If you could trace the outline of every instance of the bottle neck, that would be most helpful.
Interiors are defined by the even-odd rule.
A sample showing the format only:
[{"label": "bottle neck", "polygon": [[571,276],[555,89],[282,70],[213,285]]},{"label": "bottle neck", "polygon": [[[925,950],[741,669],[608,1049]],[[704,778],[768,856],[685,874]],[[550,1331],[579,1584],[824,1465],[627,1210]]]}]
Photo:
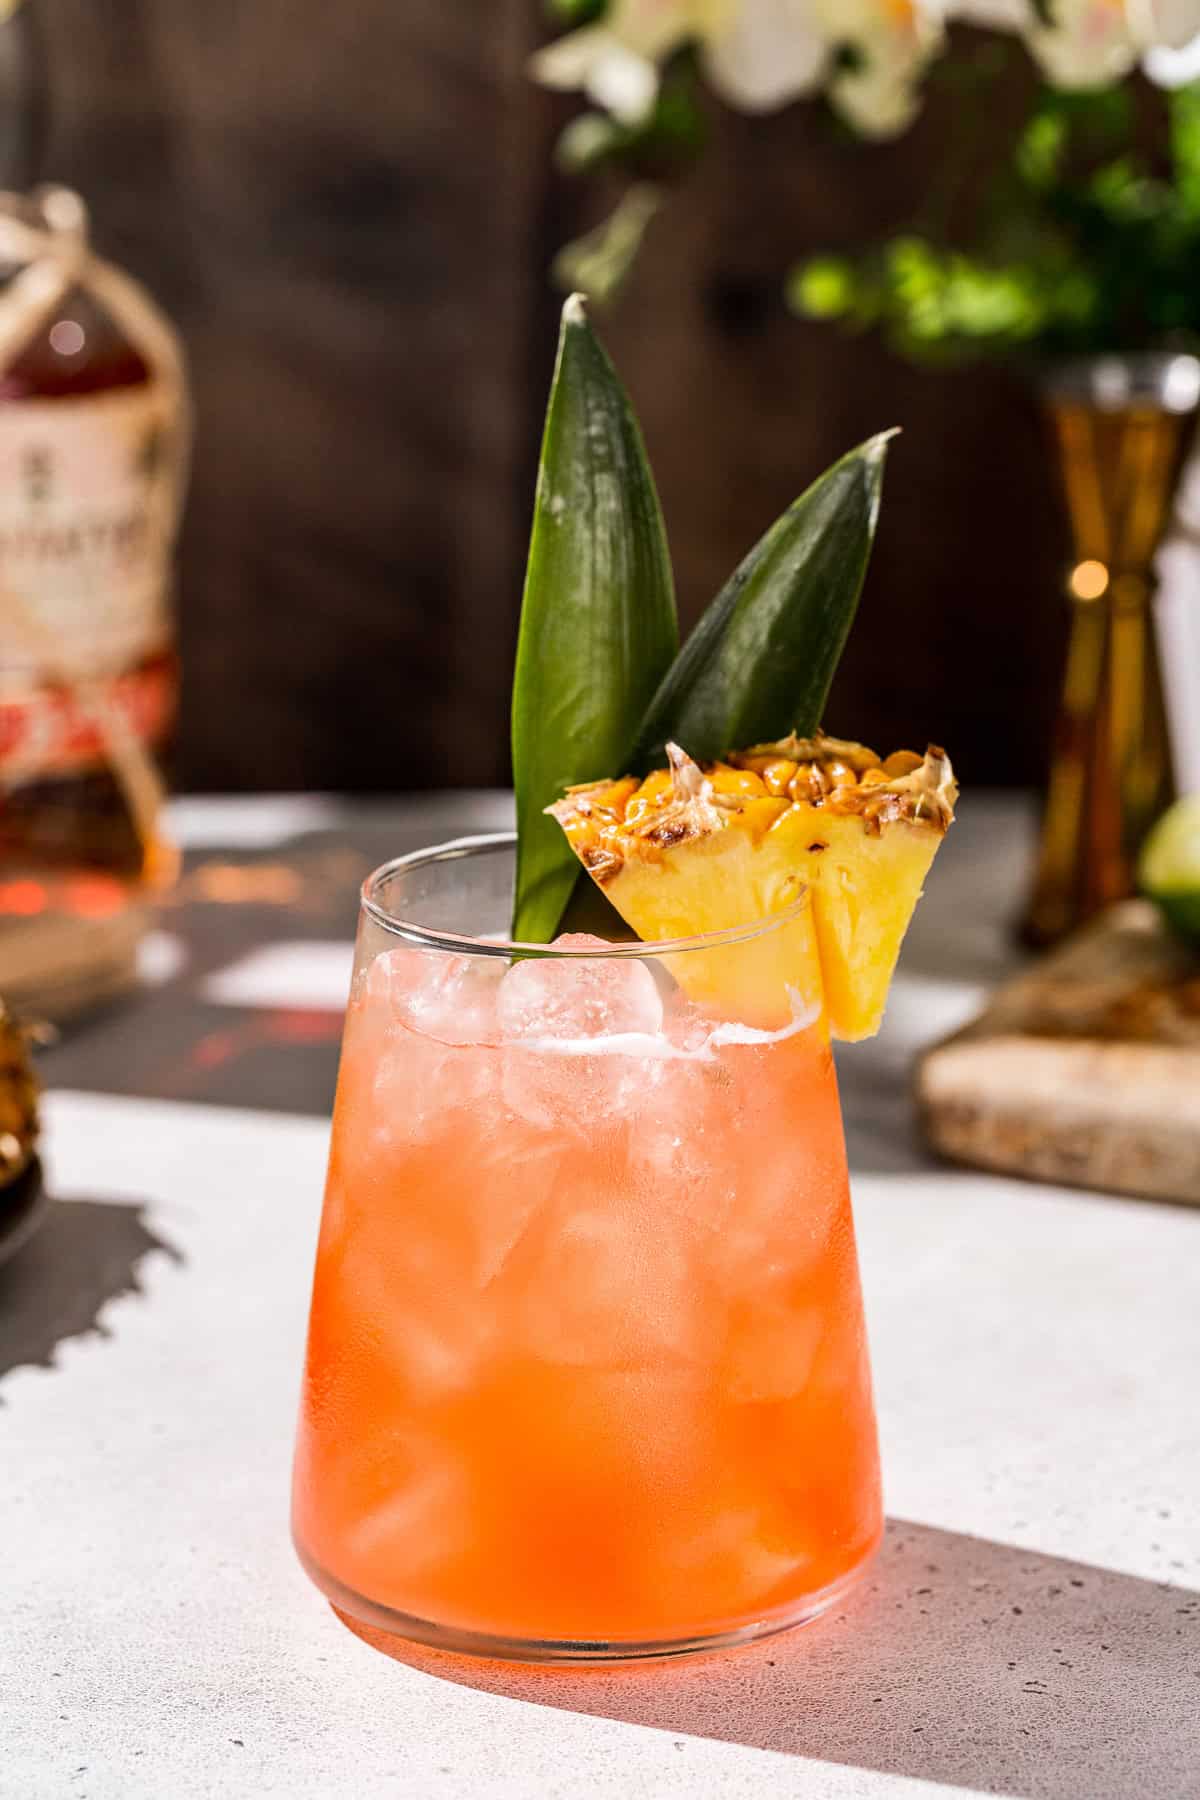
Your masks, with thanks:
[{"label": "bottle neck", "polygon": [[37,0],[0,0],[0,189],[23,193],[45,177],[45,159],[49,122],[49,88],[47,63]]}]

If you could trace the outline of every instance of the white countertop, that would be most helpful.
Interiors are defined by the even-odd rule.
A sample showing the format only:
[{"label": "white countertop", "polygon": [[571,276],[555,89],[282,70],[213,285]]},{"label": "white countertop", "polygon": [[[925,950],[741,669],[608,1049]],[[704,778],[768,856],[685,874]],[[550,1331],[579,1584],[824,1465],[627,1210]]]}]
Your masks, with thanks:
[{"label": "white countertop", "polygon": [[839,1614],[757,1647],[691,1662],[571,1673],[491,1667],[420,1652],[389,1659],[345,1630],[300,1572],[287,1541],[288,1461],[327,1131],[319,1119],[59,1091],[46,1106],[53,1210],[41,1233],[0,1273],[0,1795],[20,1800],[193,1800],[274,1794],[351,1800],[814,1796],[814,1800],[984,1793],[1052,1800],[1177,1800],[1200,1792],[1200,1211],[1088,1196],[935,1167],[910,1142],[905,1083],[912,1045],[953,1025],[1009,957],[1002,925],[1022,870],[1020,814],[986,803],[952,834],[909,942],[886,1033],[843,1059],[842,1070],[892,1527],[875,1571]]}]

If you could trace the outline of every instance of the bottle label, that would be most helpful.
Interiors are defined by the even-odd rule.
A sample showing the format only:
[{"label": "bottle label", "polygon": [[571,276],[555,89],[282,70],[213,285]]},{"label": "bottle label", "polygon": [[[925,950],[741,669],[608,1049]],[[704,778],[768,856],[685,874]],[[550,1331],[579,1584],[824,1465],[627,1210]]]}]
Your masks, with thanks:
[{"label": "bottle label", "polygon": [[0,703],[42,681],[67,684],[108,679],[134,667],[166,646],[169,636],[167,589],[177,506],[176,480],[169,436],[177,427],[174,397],[161,383],[153,382],[89,397],[0,402]]},{"label": "bottle label", "polygon": [[80,773],[107,760],[115,732],[151,749],[161,746],[174,720],[177,684],[173,658],[161,658],[144,667],[69,690],[40,687],[19,696],[0,693],[0,783],[7,785]]}]

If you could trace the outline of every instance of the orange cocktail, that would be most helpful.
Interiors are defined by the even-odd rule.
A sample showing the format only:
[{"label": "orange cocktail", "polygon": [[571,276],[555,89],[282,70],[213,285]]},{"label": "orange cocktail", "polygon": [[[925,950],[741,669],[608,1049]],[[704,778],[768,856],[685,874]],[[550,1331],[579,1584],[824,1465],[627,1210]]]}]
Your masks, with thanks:
[{"label": "orange cocktail", "polygon": [[[419,859],[374,879],[347,1022],[313,1298],[295,1477],[295,1536],[309,1573],[342,1609],[404,1635],[501,1656],[623,1655],[730,1641],[807,1617],[829,1602],[873,1550],[882,1525],[875,1428],[835,1074],[816,1007],[794,992],[782,1023],[732,1017],[739,959],[759,954],[753,932],[666,954],[569,938],[557,954],[513,960],[500,944],[461,945],[420,927],[398,936],[389,911],[455,931],[474,905],[484,930],[507,845],[483,841],[472,855]],[[689,955],[721,968],[725,1006],[713,1006],[710,981],[689,982]]]}]

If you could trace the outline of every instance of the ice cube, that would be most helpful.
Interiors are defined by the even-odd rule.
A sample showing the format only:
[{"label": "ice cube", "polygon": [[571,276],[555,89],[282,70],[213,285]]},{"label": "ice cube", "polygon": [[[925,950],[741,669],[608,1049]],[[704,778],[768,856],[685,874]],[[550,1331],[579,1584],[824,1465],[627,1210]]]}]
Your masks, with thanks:
[{"label": "ice cube", "polygon": [[445,1204],[439,1209],[435,1196],[414,1193],[404,1231],[369,1237],[346,1252],[346,1277],[354,1297],[354,1307],[388,1371],[389,1384],[409,1407],[420,1407],[470,1390],[482,1378],[497,1350],[498,1324],[495,1308],[481,1304],[472,1271],[474,1252],[469,1218]]},{"label": "ice cube", "polygon": [[818,1145],[810,1156],[808,1146],[768,1140],[765,1130],[758,1139],[758,1155],[753,1145],[738,1152],[737,1176],[721,1228],[725,1247],[725,1270],[731,1285],[748,1281],[790,1283],[793,1288],[814,1280],[839,1254],[849,1229],[844,1172],[838,1180],[836,1158]]},{"label": "ice cube", "polygon": [[781,1583],[794,1582],[812,1557],[793,1531],[785,1534],[769,1525],[763,1508],[750,1504],[708,1517],[692,1534],[676,1531],[671,1550],[694,1586],[715,1580],[722,1590],[746,1594],[748,1603],[762,1604]]},{"label": "ice cube", "polygon": [[731,1398],[738,1402],[775,1401],[790,1399],[804,1389],[812,1374],[824,1327],[824,1315],[815,1305],[806,1307],[781,1297],[757,1299],[734,1309],[731,1332],[723,1362],[724,1383]]},{"label": "ice cube", "polygon": [[561,1136],[528,1129],[528,1122],[503,1110],[491,1130],[481,1134],[472,1146],[470,1181],[464,1185],[471,1216],[474,1245],[471,1275],[480,1289],[486,1289],[500,1277],[508,1261],[558,1185],[563,1146]]},{"label": "ice cube", "polygon": [[[506,974],[500,986],[497,1014],[504,1045],[502,1054],[504,1101],[520,1118],[544,1131],[566,1131],[591,1139],[609,1122],[630,1122],[663,1073],[662,1001],[651,970],[635,959],[584,960],[522,959]],[[571,934],[556,941],[559,947],[582,950],[607,948],[600,939]]]},{"label": "ice cube", "polygon": [[[663,1024],[663,1003],[651,970],[635,958],[611,957],[527,958],[517,962],[505,975],[500,987],[497,1011],[501,1033],[506,1041],[550,1040],[557,1043],[633,1035],[656,1037]],[[556,939],[553,949],[574,951],[609,950],[603,940],[583,934],[568,934]]]},{"label": "ice cube", "polygon": [[469,1299],[464,1302],[446,1294],[440,1303],[417,1310],[414,1306],[395,1307],[384,1332],[384,1341],[406,1388],[418,1404],[469,1391],[493,1352],[492,1319]]},{"label": "ice cube", "polygon": [[404,946],[380,953],[365,972],[361,990],[361,1016],[348,1023],[346,1057],[372,1058],[374,1067],[367,1131],[381,1146],[398,1151],[454,1128],[451,1116],[456,1109],[486,1107],[496,1090],[498,1071],[492,1046],[496,1040],[496,997],[505,964],[498,960],[453,955]]},{"label": "ice cube", "polygon": [[614,1180],[607,1184],[599,1170],[590,1185],[580,1176],[568,1183],[568,1195],[547,1207],[545,1216],[510,1259],[508,1279],[512,1284],[522,1340],[533,1353],[548,1362],[599,1369],[627,1369],[701,1364],[712,1352],[718,1326],[704,1281],[696,1275],[687,1227],[667,1212],[647,1217],[640,1208],[627,1206]]},{"label": "ice cube", "polygon": [[570,1049],[555,1050],[554,1046],[518,1043],[505,1047],[500,1053],[503,1100],[512,1113],[539,1131],[593,1142],[637,1129],[637,1120],[661,1078],[665,1064],[657,1057],[632,1054],[621,1039],[613,1039],[611,1053],[589,1053],[574,1039]]},{"label": "ice cube", "polygon": [[378,1588],[379,1580],[398,1584],[431,1571],[470,1547],[475,1526],[474,1497],[466,1471],[452,1460],[437,1440],[425,1444],[415,1439],[397,1445],[394,1476],[388,1492],[358,1519],[350,1534],[348,1553],[355,1563],[361,1562],[366,1578]]},{"label": "ice cube", "polygon": [[655,1089],[645,1097],[639,1129],[630,1151],[643,1181],[689,1208],[703,1196],[705,1214],[715,1226],[721,1222],[718,1194],[738,1167],[733,1146],[738,1127],[736,1105],[719,1068],[701,1057],[680,1053],[665,1060]]},{"label": "ice cube", "polygon": [[368,1134],[392,1154],[403,1155],[407,1149],[451,1136],[462,1129],[461,1115],[464,1110],[477,1114],[497,1103],[498,1077],[498,1052],[476,1045],[453,1046],[411,1031],[397,1032],[378,1056],[374,1074]]},{"label": "ice cube", "polygon": [[487,1043],[496,1041],[496,999],[505,964],[500,958],[465,956],[404,945],[379,953],[366,971],[363,989],[365,1006],[385,1029],[394,1023],[449,1044]]}]

